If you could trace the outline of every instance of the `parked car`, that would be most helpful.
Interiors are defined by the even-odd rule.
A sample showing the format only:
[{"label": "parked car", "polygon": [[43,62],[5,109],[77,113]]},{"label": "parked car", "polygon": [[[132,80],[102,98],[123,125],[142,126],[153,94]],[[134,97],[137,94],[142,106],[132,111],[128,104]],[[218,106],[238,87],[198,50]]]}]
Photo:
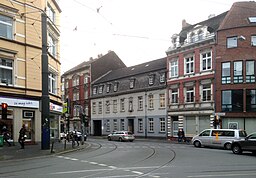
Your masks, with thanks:
[{"label": "parked car", "polygon": [[231,149],[231,145],[234,140],[239,140],[243,139],[247,136],[246,131],[238,129],[207,129],[205,130],[204,130],[199,134],[193,137],[192,140],[192,144],[196,147],[206,146],[207,147],[215,147],[227,149]]},{"label": "parked car", "polygon": [[[75,130],[69,132],[71,135],[72,133],[75,134],[76,132],[78,140],[79,141],[83,140],[82,139],[82,135],[81,131],[73,131]],[[64,133],[60,133],[60,139],[62,140],[63,139],[67,139],[67,135],[69,134],[62,132]],[[88,140],[87,139],[87,135],[85,133],[84,135],[84,141]]]},{"label": "parked car", "polygon": [[121,141],[119,142],[124,141],[128,141],[133,142],[135,139],[134,134],[133,136],[132,132],[126,131],[116,131],[108,135],[108,137],[107,137],[109,141],[114,140]]},{"label": "parked car", "polygon": [[243,151],[249,151],[253,153],[254,154],[256,154],[256,132],[255,132],[253,133],[252,133],[245,138],[245,140],[233,141],[231,147],[232,150],[234,154],[242,154]]}]

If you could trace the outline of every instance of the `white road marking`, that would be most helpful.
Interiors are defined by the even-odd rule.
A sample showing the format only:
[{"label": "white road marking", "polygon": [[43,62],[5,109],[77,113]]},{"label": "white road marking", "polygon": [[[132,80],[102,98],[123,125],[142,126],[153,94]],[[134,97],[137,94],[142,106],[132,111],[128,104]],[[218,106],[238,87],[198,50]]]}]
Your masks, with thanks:
[{"label": "white road marking", "polygon": [[99,166],[104,166],[104,167],[108,165],[104,164],[99,164]]},{"label": "white road marking", "polygon": [[256,176],[256,173],[249,173],[251,174],[247,173],[249,174],[243,173],[245,174],[222,174],[208,175],[201,175],[187,176],[188,177],[192,178],[207,177],[228,177],[239,176],[243,177],[241,176]]},{"label": "white road marking", "polygon": [[145,173],[143,173],[138,171],[130,171],[133,173],[141,175]]},{"label": "white road marking", "polygon": [[95,165],[99,163],[96,162],[90,162],[88,163]]}]

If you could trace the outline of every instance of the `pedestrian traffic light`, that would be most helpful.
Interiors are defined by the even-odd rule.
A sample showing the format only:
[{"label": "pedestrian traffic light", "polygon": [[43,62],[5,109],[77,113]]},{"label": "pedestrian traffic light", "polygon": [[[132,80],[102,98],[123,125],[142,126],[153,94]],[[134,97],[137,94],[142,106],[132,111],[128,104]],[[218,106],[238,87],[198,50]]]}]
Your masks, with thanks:
[{"label": "pedestrian traffic light", "polygon": [[7,119],[7,110],[8,106],[7,103],[2,103],[2,119]]}]

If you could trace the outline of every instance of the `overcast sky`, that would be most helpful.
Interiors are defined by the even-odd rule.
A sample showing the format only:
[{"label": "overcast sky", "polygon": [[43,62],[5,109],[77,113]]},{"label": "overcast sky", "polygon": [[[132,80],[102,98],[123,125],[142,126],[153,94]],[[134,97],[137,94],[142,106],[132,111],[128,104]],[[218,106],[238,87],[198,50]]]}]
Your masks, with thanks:
[{"label": "overcast sky", "polygon": [[232,5],[237,0],[147,0],[60,0],[59,3],[62,11],[61,16],[61,42],[61,63],[62,73],[68,70],[84,61],[88,61],[90,57],[96,58],[98,54],[105,54],[110,50],[115,51],[116,53],[127,66],[133,66],[145,62],[161,58],[166,56],[165,52],[171,44],[170,37],[175,33],[179,33],[181,29],[182,19],[185,19],[189,24],[194,24],[207,19],[210,14],[218,15],[229,10]]}]

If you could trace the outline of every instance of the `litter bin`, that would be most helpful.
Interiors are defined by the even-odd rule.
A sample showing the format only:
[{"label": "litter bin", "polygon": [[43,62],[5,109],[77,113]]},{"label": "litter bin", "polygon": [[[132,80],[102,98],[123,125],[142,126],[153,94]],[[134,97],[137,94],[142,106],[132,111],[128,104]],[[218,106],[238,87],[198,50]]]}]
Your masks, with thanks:
[{"label": "litter bin", "polygon": [[0,147],[4,146],[3,145],[3,135],[0,135]]}]

